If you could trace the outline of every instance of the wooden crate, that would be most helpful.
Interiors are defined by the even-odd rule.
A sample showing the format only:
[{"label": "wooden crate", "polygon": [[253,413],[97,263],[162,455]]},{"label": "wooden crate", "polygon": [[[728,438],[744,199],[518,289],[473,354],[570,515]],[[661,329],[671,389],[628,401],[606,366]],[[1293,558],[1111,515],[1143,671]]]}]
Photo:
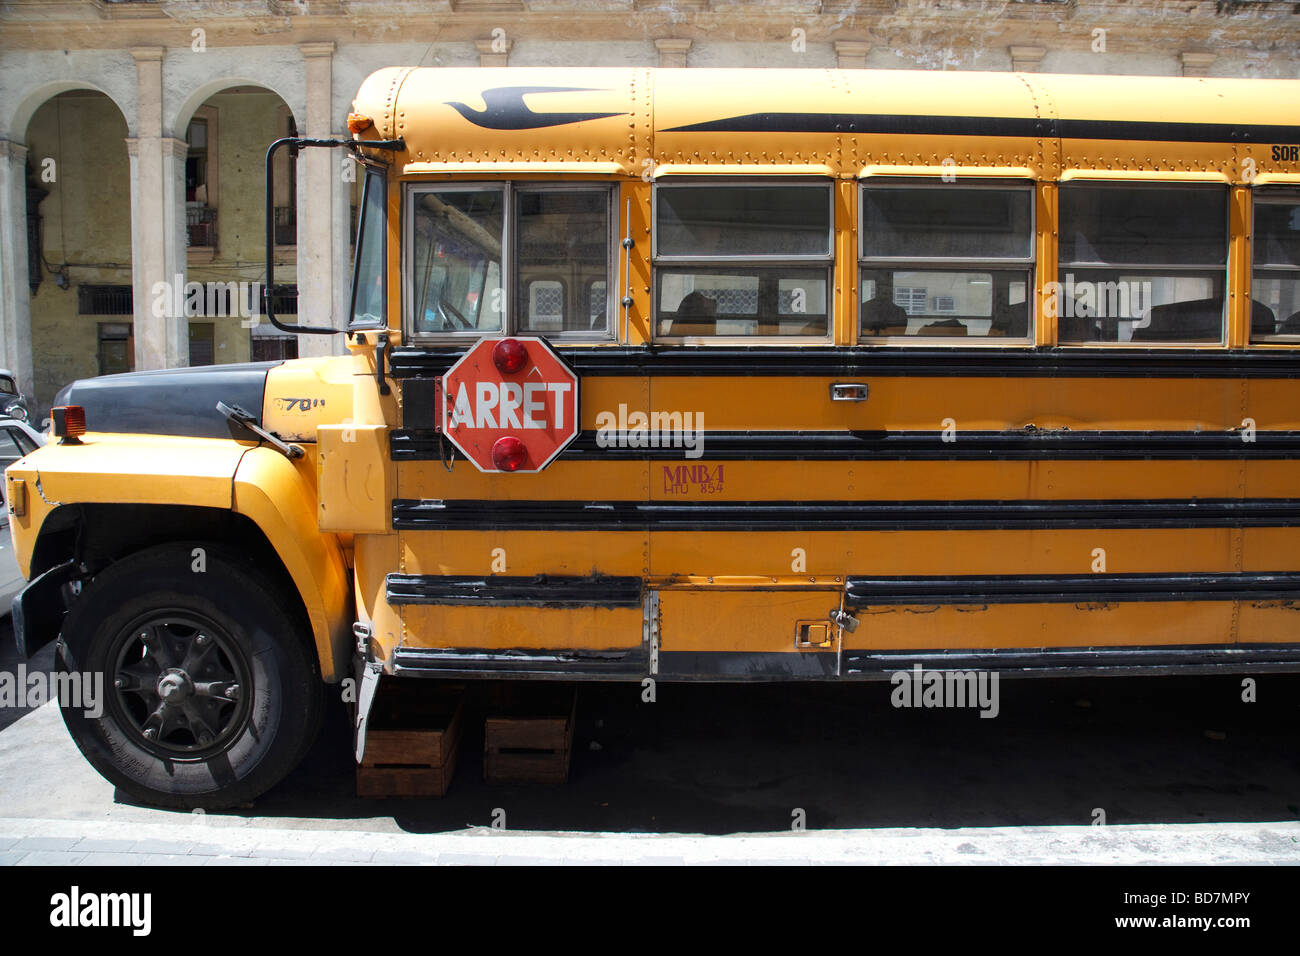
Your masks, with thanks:
[{"label": "wooden crate", "polygon": [[565,783],[568,779],[576,714],[576,692],[573,688],[542,685],[520,685],[495,696],[491,715],[486,718],[484,728],[484,779],[490,784],[513,783]]},{"label": "wooden crate", "polygon": [[362,763],[357,767],[356,789],[359,797],[440,797],[445,795],[456,770],[463,724],[464,685],[429,686],[422,680],[400,680],[395,688],[383,686],[372,707]]}]

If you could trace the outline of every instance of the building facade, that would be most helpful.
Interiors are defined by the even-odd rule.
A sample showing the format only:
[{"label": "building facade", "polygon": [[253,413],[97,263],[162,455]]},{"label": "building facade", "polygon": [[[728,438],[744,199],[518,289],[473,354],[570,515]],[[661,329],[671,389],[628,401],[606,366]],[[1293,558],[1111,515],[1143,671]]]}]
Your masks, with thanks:
[{"label": "building facade", "polygon": [[[258,316],[257,297],[265,278],[264,156],[268,145],[281,136],[342,137],[352,97],[366,75],[383,66],[727,66],[961,70],[1300,78],[1300,2],[1266,0],[656,0],[0,0],[0,356],[42,415],[60,387],[75,378],[126,370],[276,358],[343,347],[337,338],[283,336]],[[305,150],[294,162],[282,153],[273,197],[277,311],[313,324],[340,324],[346,311],[358,176],[351,161],[334,150]]]}]

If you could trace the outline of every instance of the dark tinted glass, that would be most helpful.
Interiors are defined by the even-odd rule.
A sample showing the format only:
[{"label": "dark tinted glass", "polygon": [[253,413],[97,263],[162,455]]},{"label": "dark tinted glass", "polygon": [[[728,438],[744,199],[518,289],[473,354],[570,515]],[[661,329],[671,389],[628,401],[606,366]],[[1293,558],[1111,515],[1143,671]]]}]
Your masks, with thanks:
[{"label": "dark tinted glass", "polygon": [[940,257],[971,259],[1008,258],[1029,259],[1032,249],[1031,213],[1032,193],[1029,189],[978,189],[945,184],[917,187],[864,187],[861,228],[863,257],[923,258]]},{"label": "dark tinted glass", "polygon": [[1289,265],[1300,266],[1300,199],[1289,202],[1257,202],[1254,207],[1254,259],[1256,265]]},{"label": "dark tinted glass", "polygon": [[830,254],[830,187],[815,185],[733,186],[670,186],[658,186],[657,251],[659,255],[700,257],[741,256],[825,256]]},{"label": "dark tinted glass", "polygon": [[1158,186],[1123,186],[1067,183],[1060,188],[1059,262],[1064,263],[1090,263],[1154,265],[1218,265],[1226,263],[1227,237],[1226,190],[1211,187],[1189,188]]}]

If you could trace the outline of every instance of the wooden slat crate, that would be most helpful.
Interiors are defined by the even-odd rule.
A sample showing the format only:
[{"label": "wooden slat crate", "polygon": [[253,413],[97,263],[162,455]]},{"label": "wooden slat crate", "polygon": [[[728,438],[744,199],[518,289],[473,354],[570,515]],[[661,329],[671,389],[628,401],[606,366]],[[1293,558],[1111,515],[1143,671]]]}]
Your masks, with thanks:
[{"label": "wooden slat crate", "polygon": [[362,763],[357,768],[357,795],[361,797],[440,797],[445,795],[456,769],[463,725],[464,687],[460,685],[431,686],[424,680],[393,680],[391,685],[382,685],[372,708]]},{"label": "wooden slat crate", "polygon": [[576,714],[576,691],[571,687],[523,684],[506,688],[504,694],[497,694],[484,726],[484,776],[487,783],[566,783],[568,778]]}]

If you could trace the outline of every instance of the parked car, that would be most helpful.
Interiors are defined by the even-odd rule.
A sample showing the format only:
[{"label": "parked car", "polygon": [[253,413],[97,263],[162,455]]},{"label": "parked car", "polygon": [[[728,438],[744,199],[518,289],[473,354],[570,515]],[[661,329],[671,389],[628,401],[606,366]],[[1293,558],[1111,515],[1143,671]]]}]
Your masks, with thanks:
[{"label": "parked car", "polygon": [[[0,618],[10,613],[11,600],[26,583],[17,566],[9,530],[7,506],[0,509]],[[12,419],[0,418],[0,472],[25,455],[46,443],[46,438],[22,421]]]},{"label": "parked car", "polygon": [[30,412],[25,398],[18,387],[16,379],[12,372],[6,369],[0,369],[0,418],[14,419],[20,422],[28,422],[30,418]]}]

